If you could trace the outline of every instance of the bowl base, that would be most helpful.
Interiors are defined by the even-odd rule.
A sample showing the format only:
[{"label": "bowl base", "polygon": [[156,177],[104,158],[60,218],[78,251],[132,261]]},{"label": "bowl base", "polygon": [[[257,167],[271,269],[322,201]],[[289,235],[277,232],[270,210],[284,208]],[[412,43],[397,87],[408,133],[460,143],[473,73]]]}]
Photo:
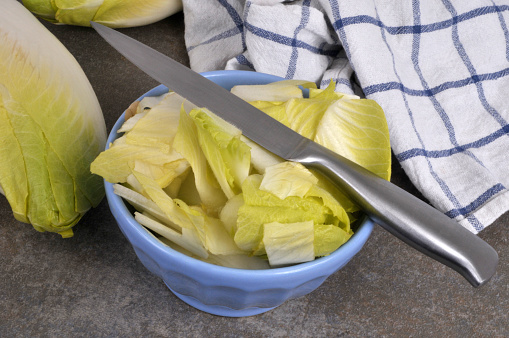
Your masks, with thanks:
[{"label": "bowl base", "polygon": [[207,313],[219,316],[230,317],[244,317],[257,315],[271,310],[276,307],[266,308],[252,307],[244,309],[233,309],[225,306],[215,305],[208,305],[203,303],[199,301],[193,297],[181,294],[175,291],[165,283],[172,293],[176,296],[181,300],[191,306],[197,309]]}]

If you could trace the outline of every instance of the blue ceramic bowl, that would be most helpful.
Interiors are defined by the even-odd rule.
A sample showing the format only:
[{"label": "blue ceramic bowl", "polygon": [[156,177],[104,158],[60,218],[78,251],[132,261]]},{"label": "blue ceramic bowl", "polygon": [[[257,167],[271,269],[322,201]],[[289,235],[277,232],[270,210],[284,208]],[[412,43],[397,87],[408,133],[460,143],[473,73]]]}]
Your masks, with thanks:
[{"label": "blue ceramic bowl", "polygon": [[[237,317],[255,315],[277,307],[287,300],[303,296],[318,288],[326,278],[348,263],[352,257],[358,253],[371,234],[373,227],[372,221],[367,218],[362,219],[350,240],[330,255],[308,262],[288,267],[263,270],[246,270],[222,267],[196,260],[172,249],[158,240],[137,222],[122,199],[113,193],[113,185],[105,181],[106,195],[110,208],[121,230],[132,245],[139,259],[147,269],[162,279],[173,293],[183,301],[196,308],[215,315]],[[237,84],[264,84],[282,79],[276,76],[246,71],[214,71],[201,74],[228,89]],[[124,122],[123,114],[115,125],[108,138],[108,144],[118,137],[117,131]],[[168,89],[161,85],[148,92],[143,96],[156,96],[165,93]]]}]

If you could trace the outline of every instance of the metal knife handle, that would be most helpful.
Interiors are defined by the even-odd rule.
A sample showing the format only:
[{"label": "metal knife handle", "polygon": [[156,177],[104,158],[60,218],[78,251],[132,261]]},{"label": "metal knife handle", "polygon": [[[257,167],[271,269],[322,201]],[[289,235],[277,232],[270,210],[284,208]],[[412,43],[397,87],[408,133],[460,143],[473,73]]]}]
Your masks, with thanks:
[{"label": "metal knife handle", "polygon": [[432,258],[457,271],[475,287],[482,285],[494,275],[498,262],[498,254],[490,245],[472,233],[444,214],[418,198],[356,164],[313,142],[303,142],[291,157],[292,161],[299,162],[319,172],[328,178],[347,194],[377,223],[404,242]]}]

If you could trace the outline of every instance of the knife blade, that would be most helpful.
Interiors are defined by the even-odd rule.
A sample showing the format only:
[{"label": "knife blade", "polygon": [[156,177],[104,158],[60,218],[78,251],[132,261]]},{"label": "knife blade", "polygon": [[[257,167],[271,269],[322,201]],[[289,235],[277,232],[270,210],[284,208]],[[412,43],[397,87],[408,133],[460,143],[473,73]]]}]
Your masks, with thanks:
[{"label": "knife blade", "polygon": [[444,214],[418,198],[347,159],[300,135],[215,83],[176,61],[141,43],[117,31],[91,21],[92,27],[114,48],[149,76],[158,81],[199,107],[205,107],[240,129],[244,135],[261,146],[286,160],[299,162],[323,175],[355,201],[371,219],[407,244],[432,258],[456,271],[475,287],[483,285],[495,274],[498,261],[498,254],[490,245]]}]

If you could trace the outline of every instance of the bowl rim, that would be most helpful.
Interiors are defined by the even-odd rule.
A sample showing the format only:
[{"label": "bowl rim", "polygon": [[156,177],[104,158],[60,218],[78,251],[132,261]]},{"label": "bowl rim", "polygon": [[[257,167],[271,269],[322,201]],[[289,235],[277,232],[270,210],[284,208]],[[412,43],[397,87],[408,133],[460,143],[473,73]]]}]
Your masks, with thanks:
[{"label": "bowl rim", "polygon": [[[357,254],[370,236],[374,226],[373,221],[365,215],[358,219],[359,225],[357,230],[349,240],[329,255],[317,258],[312,261],[300,263],[289,266],[264,269],[246,269],[227,267],[205,262],[180,252],[162,242],[137,222],[122,198],[113,192],[113,184],[104,180],[106,195],[109,206],[121,229],[127,225],[138,234],[140,239],[149,244],[163,255],[181,261],[185,265],[199,270],[212,269],[219,273],[236,273],[246,277],[257,277],[294,274],[322,268],[326,266],[330,268],[337,265],[337,261],[341,261],[342,256],[348,260]],[[241,80],[253,82],[267,83],[285,79],[278,76],[250,71],[234,70],[223,70],[199,73],[203,76],[213,80],[223,80],[228,76],[227,83],[234,82]],[[105,149],[109,148],[110,144],[121,134],[116,133],[124,122],[125,110],[116,121],[108,136]],[[169,90],[165,85],[158,85],[139,97],[137,101],[147,96],[154,96],[161,95]],[[352,255],[345,256],[343,252],[350,252]],[[342,267],[338,264],[337,269]],[[121,219],[128,222],[121,222]]]}]

